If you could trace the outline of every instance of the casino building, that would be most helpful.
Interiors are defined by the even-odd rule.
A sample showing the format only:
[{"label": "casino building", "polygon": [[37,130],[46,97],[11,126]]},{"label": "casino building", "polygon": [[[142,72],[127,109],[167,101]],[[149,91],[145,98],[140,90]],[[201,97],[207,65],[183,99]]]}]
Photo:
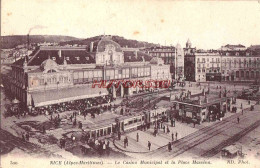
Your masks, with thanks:
[{"label": "casino building", "polygon": [[116,88],[114,86],[109,89],[106,88],[92,87],[93,81],[105,80],[106,81],[127,79],[144,81],[153,78],[155,73],[157,78],[158,79],[171,81],[170,66],[164,64],[160,59],[152,60],[152,57],[140,51],[123,51],[119,44],[113,41],[111,36],[103,36],[100,40],[92,42],[89,47],[74,47],[52,46],[41,46],[34,51],[30,56],[30,60],[28,57],[19,60],[12,64],[12,69],[10,79],[10,90],[14,98],[18,99],[24,106],[29,108],[46,106],[66,102],[77,100],[97,97],[109,95],[120,96],[130,95],[141,90],[146,90],[146,88],[126,88],[121,85]]}]

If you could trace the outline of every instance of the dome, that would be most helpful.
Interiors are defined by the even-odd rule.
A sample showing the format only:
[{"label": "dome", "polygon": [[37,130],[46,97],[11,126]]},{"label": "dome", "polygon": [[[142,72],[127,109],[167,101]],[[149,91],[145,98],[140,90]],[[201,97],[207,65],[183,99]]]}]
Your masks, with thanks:
[{"label": "dome", "polygon": [[48,59],[42,62],[41,67],[43,70],[50,69],[56,69],[58,65],[57,64],[55,61],[49,58]]},{"label": "dome", "polygon": [[186,43],[186,48],[191,48],[192,45],[190,39],[188,39]]},{"label": "dome", "polygon": [[103,52],[105,51],[107,46],[113,46],[114,50],[117,52],[122,52],[121,46],[119,44],[112,40],[112,37],[108,36],[104,36],[104,38],[103,36],[99,42],[98,41],[97,48],[97,52]]}]

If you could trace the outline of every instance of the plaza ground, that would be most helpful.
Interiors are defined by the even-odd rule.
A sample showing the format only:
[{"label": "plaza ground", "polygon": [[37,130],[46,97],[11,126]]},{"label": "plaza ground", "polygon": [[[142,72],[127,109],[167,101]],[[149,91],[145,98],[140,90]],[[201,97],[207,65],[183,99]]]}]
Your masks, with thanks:
[{"label": "plaza ground", "polygon": [[[135,158],[141,156],[159,155],[163,150],[164,154],[167,150],[165,146],[170,142],[172,142],[172,133],[178,133],[178,141],[176,141],[176,137],[174,135],[174,141],[173,146],[185,141],[185,137],[195,134],[201,130],[212,127],[216,124],[221,125],[221,121],[211,122],[205,122],[200,125],[195,125],[194,129],[192,124],[182,123],[179,121],[175,121],[175,127],[171,127],[169,123],[163,123],[166,127],[168,126],[170,130],[169,134],[163,132],[163,129],[159,130],[159,134],[155,137],[152,135],[153,131],[153,125],[150,130],[144,131],[137,130],[123,134],[121,140],[116,140],[115,143],[110,139],[111,143],[111,147],[115,154],[113,157],[121,156],[123,157],[127,156]],[[54,154],[60,155],[65,158],[69,158],[76,157],[74,153],[60,148],[56,142],[65,135],[69,137],[71,133],[83,132],[83,131],[69,121],[69,117],[72,113],[71,111],[60,113],[60,117],[62,118],[61,124],[59,128],[49,127],[46,130],[46,134],[42,134],[40,129],[43,123],[47,124],[50,120],[50,116],[41,115],[35,116],[29,116],[21,117],[18,119],[14,116],[6,118],[3,117],[4,105],[11,102],[5,99],[4,95],[1,90],[1,113],[2,117],[1,128],[9,132],[15,136],[21,138],[22,133],[25,133],[27,128],[29,127],[31,131],[30,143],[35,144],[44,149]],[[96,116],[95,119],[88,115],[84,120],[84,116],[77,116],[77,120],[83,123],[83,129],[87,130],[95,126],[100,126],[115,120],[115,118],[119,116],[119,108],[110,112],[106,112]],[[205,92],[209,86],[213,91],[218,86],[226,87],[230,91],[246,89],[249,86],[240,85],[213,83],[209,85],[206,83],[202,83],[200,87],[196,86],[196,83],[191,82],[192,87],[187,84],[184,88],[177,85],[176,89],[182,90],[191,91],[192,95],[200,94],[204,88]],[[255,149],[259,150],[259,137],[255,133],[260,131],[258,126],[254,131],[250,132],[236,142],[245,145],[244,142],[248,142],[244,149],[249,155],[256,155]],[[241,119],[242,127],[235,127],[223,129],[223,134],[229,135],[249,126],[254,121],[259,119],[253,115],[259,116],[259,106],[255,106],[255,112],[246,112],[249,118]],[[246,100],[237,99],[237,102],[234,106],[238,107],[238,113],[227,113],[223,121],[227,118],[229,122],[236,123],[236,115],[241,115],[240,105],[243,104],[243,109],[248,109],[250,106]],[[202,145],[197,145],[195,151],[186,151],[178,156],[182,157],[182,155],[193,157],[197,157],[197,153],[198,149],[203,149],[202,151],[208,150]],[[179,95],[181,91],[169,91],[159,96],[172,96]],[[216,135],[213,146],[223,141],[227,137],[224,136],[218,137]],[[19,148],[14,148],[8,155],[23,153],[25,152]],[[171,105],[171,103],[166,101],[161,101],[158,105],[158,107],[167,107]],[[128,146],[124,149],[123,140],[126,135],[129,141]],[[124,98],[116,98],[118,99],[111,104],[120,104]],[[149,140],[151,143],[151,150],[149,152],[147,144]],[[137,132],[139,135],[139,142],[136,141]],[[206,140],[204,144],[205,146],[208,142]],[[256,104],[252,100],[251,104]],[[29,123],[34,123],[34,127]],[[6,143],[4,139],[0,141]],[[137,109],[129,109],[135,111]],[[171,157],[171,155],[167,155],[167,157]],[[79,149],[75,149],[76,152]]]}]

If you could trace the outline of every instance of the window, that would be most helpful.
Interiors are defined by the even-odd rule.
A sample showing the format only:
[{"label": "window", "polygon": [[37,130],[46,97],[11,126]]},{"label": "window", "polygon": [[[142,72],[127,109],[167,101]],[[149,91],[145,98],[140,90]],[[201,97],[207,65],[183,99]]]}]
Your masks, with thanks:
[{"label": "window", "polygon": [[251,78],[254,78],[255,74],[254,71],[251,71]]},{"label": "window", "polygon": [[241,77],[244,77],[244,71],[241,71]]},{"label": "window", "polygon": [[44,79],[40,79],[40,85],[44,85]]},{"label": "window", "polygon": [[76,57],[76,60],[79,61],[81,59],[78,57]]},{"label": "window", "polygon": [[236,77],[239,78],[239,71],[236,71]]},{"label": "window", "polygon": [[52,60],[56,61],[56,57],[52,57]]},{"label": "window", "polygon": [[86,57],[86,60],[89,60],[89,57]]},{"label": "window", "polygon": [[69,57],[66,57],[66,60],[69,61]]}]

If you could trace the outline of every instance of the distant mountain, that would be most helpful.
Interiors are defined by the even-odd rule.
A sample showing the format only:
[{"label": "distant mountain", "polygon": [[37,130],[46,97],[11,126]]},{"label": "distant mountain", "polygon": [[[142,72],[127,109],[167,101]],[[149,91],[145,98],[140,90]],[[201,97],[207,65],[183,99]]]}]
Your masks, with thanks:
[{"label": "distant mountain", "polygon": [[[159,45],[157,44],[155,44],[141,41],[126,39],[124,37],[116,36],[112,36],[112,40],[118,43],[122,47],[134,48],[149,47],[154,47]],[[72,45],[76,44],[81,45],[87,45],[89,46],[91,42],[99,40],[103,36],[99,35],[101,36],[97,36],[81,40],[75,40],[63,42],[60,43],[60,45]]]},{"label": "distant mountain", "polygon": [[[73,37],[69,36],[53,35],[30,35],[30,43],[36,43],[49,42],[54,43],[52,42],[58,43],[68,41],[77,40],[81,40],[78,38]],[[17,45],[26,44],[27,42],[27,35],[14,35],[10,36],[1,36],[1,48],[5,49],[12,48],[16,47]]]}]

